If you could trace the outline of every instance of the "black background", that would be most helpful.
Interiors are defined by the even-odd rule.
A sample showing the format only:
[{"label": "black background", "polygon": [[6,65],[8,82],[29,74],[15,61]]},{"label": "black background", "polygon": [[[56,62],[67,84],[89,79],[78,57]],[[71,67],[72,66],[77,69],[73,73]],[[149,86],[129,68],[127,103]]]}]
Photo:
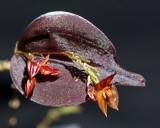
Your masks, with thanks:
[{"label": "black background", "polygon": [[[52,11],[67,11],[78,14],[92,22],[94,24],[104,32],[116,47],[120,64],[124,68],[141,74],[146,78],[147,86],[143,88],[136,87],[118,86],[119,96],[120,94],[119,112],[109,109],[109,117],[106,119],[98,108],[96,103],[88,102],[82,105],[84,109],[83,114],[64,117],[55,123],[55,125],[60,125],[74,123],[78,123],[83,128],[151,128],[151,127],[155,128],[159,127],[160,101],[160,77],[159,73],[160,69],[160,56],[159,58],[160,50],[160,4],[159,0],[92,0],[22,0],[0,0],[0,59],[10,59],[12,55],[15,44],[25,27],[34,19],[40,15]],[[18,119],[18,123],[17,128],[34,128],[39,121],[41,120],[48,108],[37,104],[27,100],[22,96],[20,94],[21,106],[16,112],[16,116]],[[9,85],[12,83],[8,72],[0,73],[0,128],[6,128],[6,120],[9,115],[9,110],[7,106],[7,103],[11,94]]]}]

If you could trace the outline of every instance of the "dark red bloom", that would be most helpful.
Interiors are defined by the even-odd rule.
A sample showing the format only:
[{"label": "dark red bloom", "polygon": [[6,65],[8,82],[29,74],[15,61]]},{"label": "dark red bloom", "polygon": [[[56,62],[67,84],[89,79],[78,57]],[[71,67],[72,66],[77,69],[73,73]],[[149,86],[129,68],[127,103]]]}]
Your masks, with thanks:
[{"label": "dark red bloom", "polygon": [[59,74],[59,70],[57,69],[55,69],[47,65],[46,64],[49,58],[49,56],[45,56],[47,57],[42,59],[36,60],[33,58],[30,60],[28,60],[27,64],[27,68],[29,76],[29,79],[28,79],[26,84],[24,88],[26,98],[28,98],[28,97],[34,88],[35,84],[35,75],[39,73],[43,75],[55,75]]}]

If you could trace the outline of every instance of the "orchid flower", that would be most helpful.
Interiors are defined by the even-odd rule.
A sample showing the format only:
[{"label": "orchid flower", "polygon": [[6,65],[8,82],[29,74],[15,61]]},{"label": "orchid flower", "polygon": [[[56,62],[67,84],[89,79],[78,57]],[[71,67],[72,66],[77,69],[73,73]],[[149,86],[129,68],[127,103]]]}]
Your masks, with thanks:
[{"label": "orchid flower", "polygon": [[28,98],[30,94],[33,90],[35,86],[35,75],[37,75],[39,73],[43,75],[55,75],[59,74],[59,70],[57,69],[55,69],[51,67],[46,64],[49,59],[49,55],[47,56],[46,57],[46,58],[41,59],[37,60],[36,61],[34,57],[33,57],[27,61],[27,68],[29,76],[29,79],[28,79],[26,84],[24,88],[26,98]]},{"label": "orchid flower", "polygon": [[87,90],[88,95],[93,101],[98,102],[98,105],[101,110],[105,115],[107,118],[107,105],[112,108],[118,110],[118,101],[119,103],[118,93],[116,88],[115,85],[111,84],[111,82],[114,77],[116,73],[113,74],[102,80],[93,87],[88,87],[88,92]]}]

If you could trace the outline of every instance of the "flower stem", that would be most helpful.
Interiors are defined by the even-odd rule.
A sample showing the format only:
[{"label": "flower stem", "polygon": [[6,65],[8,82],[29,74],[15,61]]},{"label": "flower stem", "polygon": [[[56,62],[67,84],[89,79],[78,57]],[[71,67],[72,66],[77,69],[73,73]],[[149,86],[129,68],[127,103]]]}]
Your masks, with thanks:
[{"label": "flower stem", "polygon": [[35,56],[33,54],[26,52],[25,52],[18,50],[18,43],[17,41],[16,46],[14,52],[16,54],[22,55],[23,56],[29,60],[30,60]]},{"label": "flower stem", "polygon": [[[90,64],[90,60],[88,60],[82,57],[81,56],[70,51],[65,51],[63,52],[54,52],[44,53],[43,54],[47,54],[54,55],[59,54],[64,55],[71,59],[73,63],[77,66],[81,67],[88,75],[87,85],[89,85],[87,86],[94,84],[92,85],[97,85],[95,84],[99,83],[98,75],[99,76],[101,75],[98,72],[98,68],[96,67],[94,67],[88,64],[89,62]],[[16,46],[14,52],[15,54],[19,54],[23,56],[29,60],[33,59],[34,57],[34,55],[43,55],[41,54],[43,53],[34,52],[31,53],[25,52],[18,50],[18,43],[17,41]]]},{"label": "flower stem", "polygon": [[0,71],[10,70],[10,61],[6,60],[0,60]]},{"label": "flower stem", "polygon": [[99,69],[88,64],[89,62],[90,64],[90,61],[85,59],[79,55],[69,51],[65,51],[64,54],[68,56],[72,61],[74,64],[80,67],[89,75],[88,78],[87,85],[94,84],[94,85],[98,83],[99,81],[98,76],[100,76],[100,75],[97,70]]}]

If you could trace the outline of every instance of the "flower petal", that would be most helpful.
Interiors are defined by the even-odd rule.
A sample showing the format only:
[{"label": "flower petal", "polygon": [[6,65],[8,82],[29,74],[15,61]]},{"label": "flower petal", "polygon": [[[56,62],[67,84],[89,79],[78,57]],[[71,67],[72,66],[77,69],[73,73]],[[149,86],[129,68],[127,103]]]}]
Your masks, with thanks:
[{"label": "flower petal", "polygon": [[27,62],[27,66],[29,77],[32,78],[33,77],[39,72],[41,65],[37,63],[30,60]]},{"label": "flower petal", "polygon": [[49,55],[46,56],[46,57],[39,60],[38,61],[39,64],[41,65],[45,65],[49,59]]},{"label": "flower petal", "polygon": [[52,68],[46,65],[45,65],[41,66],[41,67],[39,72],[43,75],[56,75],[60,73],[61,72],[57,69]]},{"label": "flower petal", "polygon": [[105,80],[106,85],[109,85],[112,80],[116,74],[116,72],[113,73],[113,74],[107,77],[106,82]]},{"label": "flower petal", "polygon": [[98,101],[96,99],[96,91],[92,88],[87,88],[87,92],[88,96],[94,101]]},{"label": "flower petal", "polygon": [[100,91],[96,93],[96,100],[97,98],[98,105],[101,110],[105,115],[107,118],[107,109],[106,100],[103,95],[103,91]]},{"label": "flower petal", "polygon": [[25,92],[25,97],[28,98],[30,94],[33,90],[33,89],[35,86],[35,78],[33,77],[32,79],[28,79],[26,84],[24,88]]},{"label": "flower petal", "polygon": [[115,85],[112,85],[110,89],[111,90],[105,91],[105,92],[108,97],[107,105],[112,108],[118,110],[119,97],[118,94],[117,87],[116,89]]},{"label": "flower petal", "polygon": [[97,84],[95,86],[95,90],[99,91],[106,87],[108,85],[110,85],[110,83],[116,74],[116,71],[115,73],[102,80]]}]

